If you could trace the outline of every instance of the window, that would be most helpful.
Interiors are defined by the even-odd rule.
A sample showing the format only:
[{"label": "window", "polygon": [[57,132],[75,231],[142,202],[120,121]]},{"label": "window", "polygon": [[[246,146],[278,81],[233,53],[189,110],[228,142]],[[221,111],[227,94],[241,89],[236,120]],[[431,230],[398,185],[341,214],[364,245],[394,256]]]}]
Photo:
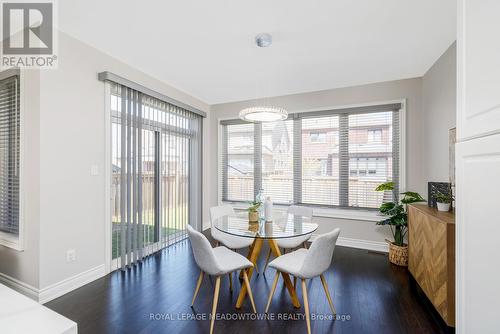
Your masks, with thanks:
[{"label": "window", "polygon": [[313,143],[322,143],[326,142],[326,133],[318,132],[310,132],[310,142]]},{"label": "window", "polygon": [[262,187],[265,191],[265,195],[271,197],[277,203],[293,203],[293,120],[288,120],[279,122],[265,123],[261,124],[262,130]]},{"label": "window", "polygon": [[112,268],[129,265],[159,249],[163,248],[187,237],[186,225],[197,226],[201,221],[201,136],[202,118],[195,113],[128,87],[112,82],[110,86],[111,138],[111,157],[112,171],[111,178],[112,250]]},{"label": "window", "polygon": [[20,115],[19,98],[20,94],[19,73],[12,70],[8,70],[0,73],[0,238],[3,244],[16,248],[20,248],[20,194],[19,190],[20,184]]},{"label": "window", "polygon": [[[335,205],[339,205],[338,189],[339,181],[338,167],[339,165],[338,155],[339,151],[339,117],[336,115],[333,116],[316,118],[306,118],[301,121],[302,135],[302,148],[301,152],[302,160],[302,181],[301,202],[307,204]],[[317,133],[317,129],[321,129],[325,141],[321,142],[317,141],[315,142],[307,140],[308,136],[312,140],[310,133]],[[328,143],[326,140],[327,136],[329,139]]]},{"label": "window", "polygon": [[384,158],[350,158],[349,162],[350,176],[367,175],[365,174],[383,176],[387,174],[387,169],[388,159]]},{"label": "window", "polygon": [[393,112],[379,112],[375,113],[366,113],[349,115],[348,119],[349,137],[349,188],[348,205],[352,207],[361,207],[376,208],[381,204],[384,194],[374,190],[377,185],[393,179],[392,169],[393,147],[392,137],[393,129]]},{"label": "window", "polygon": [[[273,123],[250,124],[235,120],[221,122],[223,130],[222,165],[222,201],[252,201],[260,188],[277,203],[312,205],[352,208],[378,208],[387,194],[379,193],[374,190],[379,183],[394,181],[397,186],[392,196],[397,196],[399,189],[399,166],[400,114],[401,104],[392,104],[365,107],[294,114],[292,119]],[[236,165],[238,170],[233,171]]]},{"label": "window", "polygon": [[224,178],[226,181],[224,184],[224,196],[225,200],[238,201],[252,201],[254,197],[254,124],[237,124],[225,127],[224,139],[225,159],[223,169]]},{"label": "window", "polygon": [[377,142],[378,143],[382,142],[382,129],[368,129],[368,142],[371,143]]}]

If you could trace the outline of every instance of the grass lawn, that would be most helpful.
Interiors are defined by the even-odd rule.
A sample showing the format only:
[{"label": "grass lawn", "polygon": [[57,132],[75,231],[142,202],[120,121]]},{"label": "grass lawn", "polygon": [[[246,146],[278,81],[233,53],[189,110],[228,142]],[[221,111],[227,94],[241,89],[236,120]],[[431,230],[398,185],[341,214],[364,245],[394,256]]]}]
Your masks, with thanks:
[{"label": "grass lawn", "polygon": [[[120,252],[121,234],[120,223],[113,222],[112,235],[112,257],[113,259],[119,256]],[[143,229],[144,243],[146,245],[154,242],[154,225],[142,225]],[[161,227],[160,230],[161,235],[166,237],[167,236],[183,231],[183,229],[172,228],[166,227]]]}]

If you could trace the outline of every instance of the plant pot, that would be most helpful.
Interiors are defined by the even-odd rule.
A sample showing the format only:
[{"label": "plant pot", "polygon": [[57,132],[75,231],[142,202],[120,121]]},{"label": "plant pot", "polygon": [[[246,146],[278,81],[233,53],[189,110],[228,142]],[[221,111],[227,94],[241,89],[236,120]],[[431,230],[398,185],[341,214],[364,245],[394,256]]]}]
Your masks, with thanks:
[{"label": "plant pot", "polygon": [[409,245],[405,244],[402,246],[398,246],[391,242],[389,244],[389,261],[394,264],[400,266],[408,266],[408,246]]},{"label": "plant pot", "polygon": [[260,227],[258,222],[256,221],[254,222],[250,221],[248,227],[248,231],[256,233],[258,232]]},{"label": "plant pot", "polygon": [[448,212],[450,209],[450,203],[443,203],[437,202],[437,205],[438,211]]},{"label": "plant pot", "polygon": [[248,214],[249,222],[258,222],[259,218],[259,212],[257,211],[250,211]]}]

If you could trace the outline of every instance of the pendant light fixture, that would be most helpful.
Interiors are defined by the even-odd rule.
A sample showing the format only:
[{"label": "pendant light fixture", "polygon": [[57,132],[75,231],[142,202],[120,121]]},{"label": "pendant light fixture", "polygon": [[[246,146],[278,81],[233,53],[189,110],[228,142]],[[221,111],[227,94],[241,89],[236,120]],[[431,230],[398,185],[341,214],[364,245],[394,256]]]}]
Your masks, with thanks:
[{"label": "pendant light fixture", "polygon": [[[269,105],[259,105],[243,109],[239,113],[239,118],[245,121],[258,123],[278,121],[287,119],[288,115],[287,111],[283,108],[275,106]],[[257,46],[262,48],[271,46],[272,42],[272,36],[267,33],[260,33],[255,38],[255,42]]]}]

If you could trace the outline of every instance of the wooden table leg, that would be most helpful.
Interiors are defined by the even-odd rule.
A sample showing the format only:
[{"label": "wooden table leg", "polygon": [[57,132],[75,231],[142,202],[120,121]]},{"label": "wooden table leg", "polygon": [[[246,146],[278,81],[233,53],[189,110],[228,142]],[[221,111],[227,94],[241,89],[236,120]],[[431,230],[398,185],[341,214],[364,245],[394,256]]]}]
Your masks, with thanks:
[{"label": "wooden table leg", "polygon": [[[259,256],[262,247],[263,241],[263,240],[259,238],[255,238],[255,240],[252,246],[251,251],[249,258],[250,261],[255,265]],[[237,309],[241,308],[243,302],[247,293],[247,290],[246,285],[243,285],[240,290],[240,293],[237,300],[236,307]],[[249,281],[252,276],[254,267],[248,269],[247,273]]]},{"label": "wooden table leg", "polygon": [[[300,303],[297,297],[296,291],[288,274],[281,272],[282,276],[284,280],[284,281],[292,300],[292,302],[295,308],[301,308]],[[276,244],[275,240],[271,239],[267,239],[270,247],[272,251],[275,255],[277,257],[281,256],[281,252],[279,249],[278,245]]]},{"label": "wooden table leg", "polygon": [[[255,238],[254,241],[249,247],[248,253],[246,258],[250,260],[253,252],[253,248],[255,244]],[[243,281],[243,271],[240,271],[239,277],[240,281]]]}]

